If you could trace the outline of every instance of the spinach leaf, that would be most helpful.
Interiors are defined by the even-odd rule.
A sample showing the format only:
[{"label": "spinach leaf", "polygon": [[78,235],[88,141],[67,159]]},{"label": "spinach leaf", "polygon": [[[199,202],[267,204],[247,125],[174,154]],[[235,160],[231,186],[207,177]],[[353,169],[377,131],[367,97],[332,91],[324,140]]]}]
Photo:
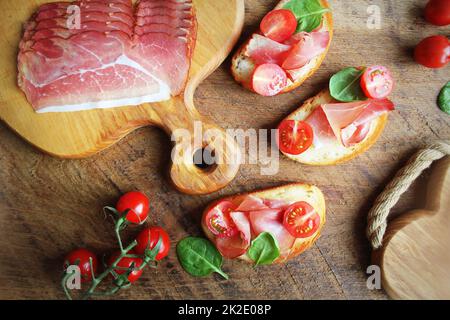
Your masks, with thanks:
[{"label": "spinach leaf", "polygon": [[194,276],[200,277],[209,275],[214,272],[219,274],[226,279],[228,279],[228,275],[224,273],[221,269],[223,258],[213,244],[209,241],[202,238],[189,237],[180,241],[177,246],[177,255],[180,262],[185,271]]},{"label": "spinach leaf", "polygon": [[318,0],[290,0],[284,7],[284,9],[288,9],[292,11],[298,20],[298,24],[297,28],[296,33],[304,31],[305,32],[311,32],[316,29],[320,26],[322,22],[323,14],[330,11],[328,8],[323,8]]},{"label": "spinach leaf", "polygon": [[360,70],[355,68],[350,67],[342,70],[333,76],[330,80],[330,84],[329,84],[331,96],[335,99],[342,102],[349,102],[365,100],[367,99],[361,87],[360,82],[361,77],[364,73],[365,69]]},{"label": "spinach leaf", "polygon": [[446,113],[450,115],[450,82],[447,82],[447,83],[442,89],[440,92],[438,99],[438,104],[441,110]]},{"label": "spinach leaf", "polygon": [[257,238],[253,240],[250,248],[247,253],[250,258],[255,262],[255,266],[262,265],[266,265],[270,264],[280,256],[280,250],[277,241],[271,233],[265,232],[260,234]]}]

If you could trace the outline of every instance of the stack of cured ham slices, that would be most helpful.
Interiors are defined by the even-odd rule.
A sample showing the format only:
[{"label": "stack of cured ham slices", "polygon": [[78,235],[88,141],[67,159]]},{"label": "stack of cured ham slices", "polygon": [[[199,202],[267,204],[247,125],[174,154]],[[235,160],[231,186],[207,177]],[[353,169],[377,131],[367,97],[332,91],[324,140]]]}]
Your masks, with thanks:
[{"label": "stack of cured ham slices", "polygon": [[135,7],[132,0],[83,0],[71,2],[58,2],[42,5],[26,24],[18,57],[18,84],[25,93],[29,102],[37,112],[62,112],[115,107],[167,100],[182,93],[187,80],[196,39],[196,20],[192,0],[140,0]]}]

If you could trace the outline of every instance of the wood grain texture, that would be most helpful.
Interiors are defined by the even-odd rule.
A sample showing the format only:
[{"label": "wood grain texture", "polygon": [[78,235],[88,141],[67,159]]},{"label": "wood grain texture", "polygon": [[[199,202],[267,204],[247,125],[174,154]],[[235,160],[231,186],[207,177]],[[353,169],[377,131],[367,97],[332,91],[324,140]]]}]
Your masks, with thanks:
[{"label": "wood grain texture", "polygon": [[[380,0],[329,1],[334,11],[335,35],[330,51],[321,69],[300,88],[286,95],[268,99],[254,95],[234,82],[230,74],[228,61],[200,85],[195,94],[195,101],[200,113],[208,116],[223,128],[272,128],[309,98],[323,89],[331,75],[346,66],[373,64],[383,64],[391,68],[398,83],[392,98],[397,104],[397,111],[392,114],[382,136],[372,149],[351,162],[334,167],[308,167],[281,157],[279,172],[276,176],[263,176],[258,165],[244,164],[233,183],[214,195],[194,197],[176,193],[165,178],[171,147],[166,135],[154,128],[142,128],[129,135],[112,148],[85,160],[61,160],[50,157],[38,151],[0,123],[0,298],[64,299],[59,287],[60,265],[65,253],[81,245],[106,253],[113,252],[114,238],[110,221],[104,218],[99,209],[106,204],[114,204],[121,193],[135,189],[143,190],[151,196],[152,223],[168,228],[173,244],[168,259],[156,270],[146,270],[141,283],[115,297],[121,299],[329,299],[387,299],[383,291],[367,290],[365,270],[370,263],[370,247],[365,237],[367,213],[379,192],[418,147],[437,139],[450,139],[450,117],[440,112],[435,103],[440,88],[449,80],[449,69],[427,70],[415,64],[411,57],[411,49],[424,37],[436,33],[449,34],[449,28],[438,28],[426,24],[421,16],[426,0],[384,1]],[[188,276],[177,262],[175,244],[187,235],[202,235],[200,220],[203,210],[211,201],[240,192],[250,191],[304,180],[321,188],[327,200],[327,221],[322,236],[310,250],[285,265],[256,268],[239,261],[225,261],[224,269],[232,278],[227,282],[218,276],[198,279]],[[276,4],[276,0],[246,0],[246,27],[241,42],[257,27],[260,20]],[[428,174],[424,174],[402,199],[391,215],[395,216],[424,206],[424,197],[421,186],[428,182]],[[382,27],[379,31],[366,29],[368,5],[379,5],[382,16]],[[131,229],[127,232],[130,238],[139,231]]]},{"label": "wood grain texture", "polygon": [[[176,129],[185,129],[193,136],[194,121],[201,123],[204,127],[213,128],[220,131],[220,140],[227,141],[224,131],[199,114],[193,103],[193,96],[198,85],[221,64],[230,52],[241,32],[244,19],[244,0],[194,1],[198,25],[198,34],[188,82],[184,94],[165,102],[118,108],[92,110],[79,112],[51,113],[37,114],[31,107],[16,83],[16,61],[18,46],[22,32],[22,23],[26,22],[40,4],[52,1],[42,0],[0,1],[0,10],[6,13],[6,18],[0,26],[0,45],[3,49],[0,58],[0,85],[2,92],[0,103],[0,118],[25,139],[38,148],[52,155],[63,158],[82,158],[96,153],[114,144],[135,129],[149,125],[155,125],[161,127],[171,136]],[[179,190],[191,194],[202,194],[214,192],[228,184],[236,176],[239,166],[231,161],[225,161],[209,172],[198,169],[191,161],[196,150],[186,150],[186,143],[182,146],[177,142],[176,146],[183,154],[182,161],[173,165],[170,171],[171,180]],[[236,144],[228,142],[221,157],[235,159],[239,151]],[[219,142],[203,141],[203,145],[212,147]]]},{"label": "wood grain texture", "polygon": [[415,210],[398,218],[390,223],[385,234],[383,247],[373,253],[373,263],[380,266],[382,270],[382,279],[383,287],[392,298],[399,299],[411,299],[450,300],[450,254],[449,250],[450,240],[450,158],[448,157],[435,166],[426,191],[428,195],[426,208]]}]

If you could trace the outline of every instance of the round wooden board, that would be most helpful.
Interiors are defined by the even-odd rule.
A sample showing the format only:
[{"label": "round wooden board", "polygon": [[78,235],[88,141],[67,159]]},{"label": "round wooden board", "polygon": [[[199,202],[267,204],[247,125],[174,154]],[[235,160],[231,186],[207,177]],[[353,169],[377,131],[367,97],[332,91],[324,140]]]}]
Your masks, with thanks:
[{"label": "round wooden board", "polygon": [[384,244],[381,249],[373,253],[373,262],[381,267],[383,287],[390,296],[395,299],[450,299],[450,253],[449,249],[450,243],[450,157],[441,161],[433,169],[433,174],[428,185],[428,197],[426,209],[415,210],[395,220],[389,224],[384,240]]},{"label": "round wooden board", "polygon": [[[128,107],[67,113],[53,113],[39,114],[35,113],[16,83],[17,79],[17,58],[18,46],[22,32],[22,25],[41,4],[56,1],[40,0],[19,0],[15,1],[1,1],[0,6],[3,16],[0,32],[0,45],[2,49],[0,53],[0,118],[22,137],[41,150],[55,156],[65,158],[82,158],[98,152],[112,145],[132,131],[145,125],[158,125],[170,134],[176,129],[185,128],[192,132],[194,121],[200,121],[207,127],[218,128],[198,113],[193,103],[193,95],[198,85],[220,65],[229,53],[240,35],[244,20],[244,0],[194,0],[198,23],[198,36],[188,83],[183,96],[174,98],[167,102]],[[238,170],[238,164],[223,164],[213,171],[203,172],[190,163],[172,167],[171,173],[172,179],[178,189],[184,192],[198,194],[213,192],[223,187],[233,179]],[[236,145],[231,145],[229,158],[238,152]]]}]

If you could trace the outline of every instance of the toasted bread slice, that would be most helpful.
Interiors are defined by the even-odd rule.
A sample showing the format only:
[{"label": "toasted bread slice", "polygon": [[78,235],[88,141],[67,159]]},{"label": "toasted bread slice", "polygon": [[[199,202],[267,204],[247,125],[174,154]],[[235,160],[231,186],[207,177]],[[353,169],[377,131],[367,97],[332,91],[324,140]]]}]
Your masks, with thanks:
[{"label": "toasted bread slice", "polygon": [[[298,87],[316,72],[323,62],[331,45],[333,34],[333,18],[331,12],[328,12],[323,15],[323,23],[321,29],[317,31],[328,31],[330,36],[330,40],[325,52],[313,59],[301,69],[295,82],[288,78],[288,84],[279,94],[290,92]],[[233,57],[232,62],[231,70],[235,80],[249,90],[254,91],[251,84],[252,76],[256,67],[256,66],[250,57],[246,56],[245,53],[250,42],[251,38],[250,38],[240,47]],[[282,0],[274,9],[280,9],[291,0]],[[319,0],[323,7],[330,8],[329,4],[327,0]]]},{"label": "toasted bread slice", "polygon": [[[337,139],[334,141],[329,141],[325,147],[317,148],[314,144],[305,152],[299,155],[292,155],[284,153],[288,158],[304,164],[322,166],[339,164],[351,160],[369,149],[377,141],[384,129],[389,115],[385,114],[372,121],[371,128],[366,138],[361,142],[351,147],[344,147]],[[332,103],[336,103],[337,101],[331,97],[328,88],[308,100],[297,110],[287,117],[286,120],[295,120],[299,121],[306,120],[313,110],[323,104]]]},{"label": "toasted bread slice", "polygon": [[[320,189],[312,185],[300,183],[296,183],[278,187],[245,194],[241,194],[219,200],[221,201],[225,200],[233,202],[237,206],[244,200],[246,196],[251,195],[267,200],[284,200],[288,203],[293,203],[301,201],[304,201],[310,204],[320,216],[320,226],[315,234],[308,238],[300,239],[301,238],[296,239],[292,248],[288,254],[277,259],[273,263],[283,263],[297,256],[310,248],[319,237],[322,229],[326,221],[326,206],[324,196]],[[209,230],[205,223],[205,215],[217,204],[217,200],[205,209],[202,221],[202,227],[207,237],[215,244],[215,237]],[[253,264],[253,262],[246,253],[238,258]]]}]

